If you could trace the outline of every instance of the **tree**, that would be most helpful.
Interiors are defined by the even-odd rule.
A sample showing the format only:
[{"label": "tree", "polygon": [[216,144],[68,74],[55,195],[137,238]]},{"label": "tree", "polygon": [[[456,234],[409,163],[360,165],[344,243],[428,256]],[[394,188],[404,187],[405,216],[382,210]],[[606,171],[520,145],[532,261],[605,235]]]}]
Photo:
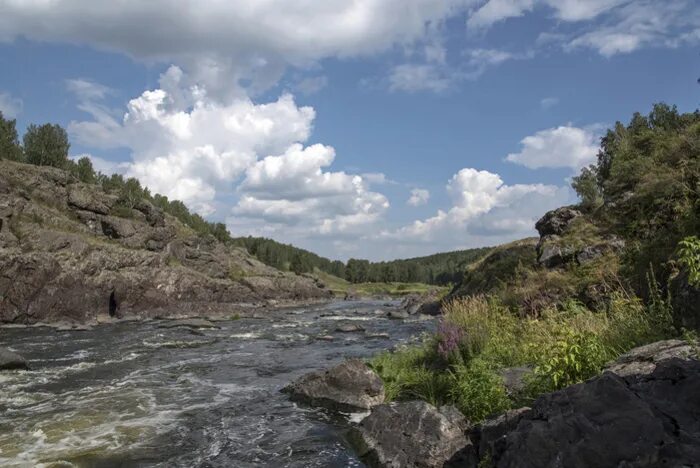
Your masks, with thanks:
[{"label": "tree", "polygon": [[51,166],[61,168],[66,166],[68,159],[68,153],[70,146],[66,131],[58,125],[54,124],[46,124],[39,126],[33,124],[28,127],[23,139],[26,162],[41,166]]},{"label": "tree", "polygon": [[582,202],[581,204],[584,209],[591,211],[598,207],[602,204],[602,198],[598,184],[598,178],[596,166],[582,168],[580,175],[573,177],[572,187],[580,197]]},{"label": "tree", "polygon": [[1,111],[0,112],[0,159],[7,159],[17,161],[21,161],[23,158],[22,150],[19,144],[18,135],[16,129],[16,120],[12,119],[5,119]]},{"label": "tree", "polygon": [[85,183],[95,183],[96,179],[96,175],[91,161],[88,157],[82,157],[75,163],[74,170],[75,175],[77,176],[79,180]]}]

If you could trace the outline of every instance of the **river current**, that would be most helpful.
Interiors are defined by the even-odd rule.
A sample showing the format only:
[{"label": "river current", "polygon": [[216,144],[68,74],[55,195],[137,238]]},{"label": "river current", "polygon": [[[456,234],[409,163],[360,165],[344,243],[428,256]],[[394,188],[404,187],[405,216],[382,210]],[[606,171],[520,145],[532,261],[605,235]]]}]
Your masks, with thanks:
[{"label": "river current", "polygon": [[[61,332],[46,328],[0,329],[0,346],[14,350],[29,360],[30,371],[0,372],[0,466],[7,467],[345,467],[363,466],[348,447],[343,436],[349,423],[362,415],[339,415],[295,404],[279,390],[294,379],[310,371],[325,368],[352,357],[364,358],[400,343],[413,340],[434,326],[430,321],[390,320],[376,310],[385,308],[380,302],[338,302],[266,313],[264,317],[217,322],[220,329],[191,331],[185,328],[160,328],[165,322],[125,322],[97,326],[93,330]],[[365,332],[341,333],[334,330],[341,323],[361,324]],[[325,334],[335,337],[332,341],[317,339]]]}]

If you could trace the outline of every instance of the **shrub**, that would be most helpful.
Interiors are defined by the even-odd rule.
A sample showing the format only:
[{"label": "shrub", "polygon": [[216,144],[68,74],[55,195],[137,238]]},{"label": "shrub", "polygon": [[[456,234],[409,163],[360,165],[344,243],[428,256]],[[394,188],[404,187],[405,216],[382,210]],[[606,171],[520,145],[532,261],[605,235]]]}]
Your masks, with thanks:
[{"label": "shrub", "polygon": [[507,395],[501,379],[488,362],[480,358],[476,358],[466,365],[457,365],[451,375],[450,399],[470,421],[481,421],[492,414],[504,411],[513,406]]},{"label": "shrub", "polygon": [[696,236],[691,237],[687,237],[680,241],[678,247],[678,254],[679,262],[688,269],[689,279],[690,284],[700,288],[700,239]]}]

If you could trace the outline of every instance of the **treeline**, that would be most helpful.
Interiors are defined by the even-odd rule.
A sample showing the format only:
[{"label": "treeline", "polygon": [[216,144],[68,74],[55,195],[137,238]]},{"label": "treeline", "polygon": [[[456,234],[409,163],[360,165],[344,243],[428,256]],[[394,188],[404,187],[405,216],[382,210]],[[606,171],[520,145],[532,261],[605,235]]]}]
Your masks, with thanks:
[{"label": "treeline", "polygon": [[439,285],[445,285],[460,281],[467,266],[487,253],[491,248],[482,248],[435,254],[430,256],[383,262],[372,262],[360,259],[351,259],[346,263],[337,260],[333,261],[329,259],[291,245],[281,243],[271,239],[250,236],[232,239],[234,244],[245,248],[262,262],[279,269],[300,272],[310,272],[317,269],[354,283],[373,282],[416,282]]},{"label": "treeline", "polygon": [[112,214],[128,218],[139,203],[147,201],[174,217],[200,235],[211,235],[221,242],[245,248],[251,254],[267,265],[280,269],[300,273],[310,273],[317,269],[354,283],[371,282],[415,282],[442,285],[459,282],[467,265],[485,254],[489,250],[484,248],[437,254],[426,257],[375,263],[359,259],[350,259],[347,263],[322,257],[306,250],[265,238],[249,237],[233,238],[223,223],[208,222],[198,214],[190,212],[184,203],[178,200],[169,200],[165,195],[153,194],[135,178],[127,178],[120,174],[108,175],[95,171],[90,158],[84,157],[74,161],[68,158],[70,144],[65,129],[55,124],[29,125],[20,144],[15,120],[5,119],[0,111],[0,158],[42,166],[50,166],[66,170],[84,183],[100,185],[104,191],[115,194],[119,197]]}]

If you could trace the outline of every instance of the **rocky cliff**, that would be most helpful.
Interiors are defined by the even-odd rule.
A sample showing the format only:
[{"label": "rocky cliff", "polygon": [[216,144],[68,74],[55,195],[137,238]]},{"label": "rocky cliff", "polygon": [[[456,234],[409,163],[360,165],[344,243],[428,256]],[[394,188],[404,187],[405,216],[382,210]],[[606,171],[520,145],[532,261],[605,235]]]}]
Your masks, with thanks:
[{"label": "rocky cliff", "polygon": [[97,185],[81,183],[67,172],[49,167],[40,167],[0,160],[0,322],[27,323],[63,320],[90,321],[101,315],[200,315],[237,312],[243,307],[268,304],[273,301],[318,299],[330,295],[315,279],[278,271],[261,263],[240,248],[225,245],[210,236],[200,236],[173,217],[164,213],[146,200],[136,200],[129,209],[118,203],[118,197]]}]

